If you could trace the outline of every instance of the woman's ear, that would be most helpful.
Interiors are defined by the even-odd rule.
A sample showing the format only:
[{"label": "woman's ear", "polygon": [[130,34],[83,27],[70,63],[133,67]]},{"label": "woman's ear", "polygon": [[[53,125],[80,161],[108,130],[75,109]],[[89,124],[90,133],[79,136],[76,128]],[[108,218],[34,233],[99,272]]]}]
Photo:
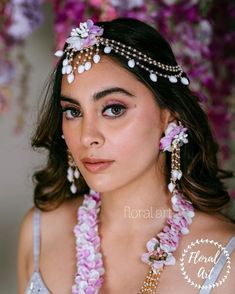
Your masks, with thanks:
[{"label": "woman's ear", "polygon": [[164,133],[164,131],[167,127],[169,123],[173,122],[177,122],[177,119],[176,118],[169,109],[163,109],[161,112],[161,118],[163,130]]}]

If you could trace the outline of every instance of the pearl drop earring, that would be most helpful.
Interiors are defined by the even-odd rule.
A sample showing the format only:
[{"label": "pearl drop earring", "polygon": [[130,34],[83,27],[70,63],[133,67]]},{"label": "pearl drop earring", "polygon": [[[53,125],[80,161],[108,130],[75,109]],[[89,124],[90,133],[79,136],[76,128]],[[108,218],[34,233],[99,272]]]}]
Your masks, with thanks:
[{"label": "pearl drop earring", "polygon": [[182,175],[182,172],[180,168],[180,147],[184,144],[188,143],[188,139],[187,138],[188,134],[186,134],[187,128],[183,127],[182,122],[181,124],[180,120],[178,125],[174,122],[169,123],[165,131],[165,136],[161,138],[160,143],[160,150],[167,151],[171,152],[171,174],[170,183],[168,184],[168,188],[171,193],[173,192],[176,186],[176,181],[181,179]]},{"label": "pearl drop earring", "polygon": [[77,190],[77,188],[75,184],[75,180],[80,178],[80,173],[72,156],[70,152],[68,150],[68,161],[67,178],[70,183],[71,183],[70,190],[73,194],[76,194]]}]

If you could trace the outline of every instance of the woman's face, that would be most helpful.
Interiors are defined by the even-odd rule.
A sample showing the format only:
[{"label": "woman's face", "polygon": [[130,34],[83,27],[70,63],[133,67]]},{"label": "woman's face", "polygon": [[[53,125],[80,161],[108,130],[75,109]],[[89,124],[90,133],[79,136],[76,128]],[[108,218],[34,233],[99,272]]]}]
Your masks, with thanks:
[{"label": "woman's face", "polygon": [[[122,187],[131,181],[136,180],[158,164],[159,148],[159,141],[167,125],[169,117],[169,112],[161,110],[157,105],[151,92],[145,85],[138,81],[133,75],[111,59],[103,55],[99,64],[93,64],[91,70],[76,76],[72,84],[67,83],[67,76],[63,76],[61,94],[61,104],[63,111],[63,120],[62,127],[67,146],[71,153],[80,171],[89,187],[96,191],[103,192],[110,191]],[[114,162],[103,170],[92,172],[86,169],[82,161],[83,157],[112,160]]]}]

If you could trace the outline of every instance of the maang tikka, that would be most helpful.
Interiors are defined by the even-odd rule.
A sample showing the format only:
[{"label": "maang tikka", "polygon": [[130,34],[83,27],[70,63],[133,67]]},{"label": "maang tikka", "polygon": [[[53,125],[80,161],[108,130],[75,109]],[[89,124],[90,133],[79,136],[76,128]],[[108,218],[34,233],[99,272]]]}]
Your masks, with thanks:
[{"label": "maang tikka", "polygon": [[168,188],[170,192],[173,192],[176,186],[176,181],[181,179],[182,175],[182,172],[180,166],[180,147],[184,144],[188,143],[188,134],[186,134],[187,128],[183,127],[182,123],[179,120],[178,125],[175,122],[169,123],[165,131],[165,136],[161,138],[160,143],[160,150],[167,151],[171,152],[171,174],[170,183],[168,184]]},{"label": "maang tikka", "polygon": [[54,55],[58,57],[63,57],[62,66],[62,74],[67,76],[67,80],[69,84],[73,82],[75,78],[75,73],[80,74],[88,70],[92,67],[92,63],[99,63],[101,58],[100,49],[101,45],[103,48],[103,53],[108,54],[112,51],[122,56],[127,59],[127,64],[129,68],[139,67],[145,71],[148,72],[149,78],[152,82],[157,82],[159,76],[160,77],[166,78],[169,82],[174,84],[180,81],[185,86],[189,85],[189,80],[180,65],[174,65],[164,64],[154,59],[133,47],[127,45],[115,40],[102,37],[104,29],[100,26],[95,25],[90,19],[85,22],[80,23],[79,27],[72,29],[70,36],[66,39],[67,47],[65,50],[57,50]]},{"label": "maang tikka", "polygon": [[68,153],[68,161],[67,178],[70,183],[71,183],[70,187],[70,191],[74,194],[76,194],[77,190],[77,188],[75,182],[76,179],[79,179],[80,175],[80,173],[72,156],[69,150],[68,149],[67,155]]}]

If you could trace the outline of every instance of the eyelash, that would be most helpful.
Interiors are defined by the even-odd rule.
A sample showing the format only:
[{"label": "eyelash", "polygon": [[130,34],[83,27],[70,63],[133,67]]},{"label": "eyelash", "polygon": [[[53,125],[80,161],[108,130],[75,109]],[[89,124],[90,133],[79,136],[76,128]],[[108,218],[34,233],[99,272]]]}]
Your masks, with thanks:
[{"label": "eyelash", "polygon": [[[102,113],[108,109],[111,109],[117,107],[120,109],[120,107],[123,111],[124,110],[122,114],[118,115],[110,116],[111,119],[113,119],[117,118],[121,116],[125,113],[126,107],[123,105],[121,104],[117,104],[117,103],[115,104],[111,104],[107,106],[106,105],[102,111]],[[67,120],[71,120],[81,117],[79,116],[78,116],[74,115],[76,116],[70,115],[73,117],[68,117],[68,115],[66,115],[67,110],[68,111],[72,111],[70,112],[74,111],[82,113],[77,108],[73,107],[62,107],[62,112],[65,113],[65,116]]]}]

